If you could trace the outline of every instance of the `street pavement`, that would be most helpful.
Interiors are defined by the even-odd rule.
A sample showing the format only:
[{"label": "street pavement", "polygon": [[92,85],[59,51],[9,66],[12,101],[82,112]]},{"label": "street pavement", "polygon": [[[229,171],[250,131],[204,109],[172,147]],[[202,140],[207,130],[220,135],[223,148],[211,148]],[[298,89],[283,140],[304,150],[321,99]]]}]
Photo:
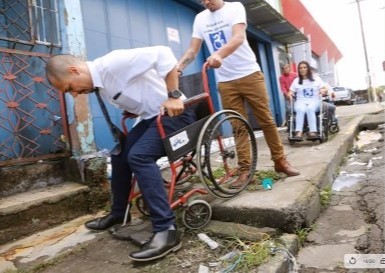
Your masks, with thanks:
[{"label": "street pavement", "polygon": [[[224,222],[233,222],[260,227],[276,228],[285,232],[291,233],[300,228],[310,226],[320,214],[321,210],[319,195],[320,189],[330,186],[333,181],[333,177],[343,157],[351,147],[360,122],[367,115],[384,111],[384,105],[377,103],[370,103],[357,105],[336,107],[339,120],[340,132],[330,137],[329,141],[323,143],[306,141],[289,145],[286,132],[282,127],[280,133],[284,143],[287,156],[292,165],[301,170],[301,175],[294,177],[285,177],[274,184],[272,190],[247,191],[229,201],[215,199],[211,203],[213,210],[213,220]],[[69,272],[73,273],[82,272],[104,273],[125,272],[132,273],[141,271],[133,266],[127,255],[138,247],[127,241],[116,240],[106,233],[92,233],[84,228],[83,223],[98,215],[86,215],[52,229],[0,246],[0,272],[13,272],[9,270],[33,268],[42,263],[50,263],[54,264],[41,272]],[[270,159],[270,154],[263,137],[257,138],[258,146],[257,170],[273,170],[273,163]],[[281,265],[269,265],[261,268],[261,272],[284,272]],[[54,262],[59,260],[60,255],[71,252],[72,258],[56,267]],[[161,272],[168,272],[166,268]]]},{"label": "street pavement", "polygon": [[[296,261],[301,273],[332,272],[351,272],[355,270],[359,272],[374,273],[384,272],[385,264],[385,234],[384,223],[385,201],[384,136],[385,114],[380,114],[367,116],[360,124],[361,130],[355,140],[353,147],[345,157],[339,168],[338,173],[329,192],[324,199],[327,203],[320,216],[308,231],[307,235],[299,252],[296,256]],[[348,270],[342,271],[342,268],[352,268]]]}]

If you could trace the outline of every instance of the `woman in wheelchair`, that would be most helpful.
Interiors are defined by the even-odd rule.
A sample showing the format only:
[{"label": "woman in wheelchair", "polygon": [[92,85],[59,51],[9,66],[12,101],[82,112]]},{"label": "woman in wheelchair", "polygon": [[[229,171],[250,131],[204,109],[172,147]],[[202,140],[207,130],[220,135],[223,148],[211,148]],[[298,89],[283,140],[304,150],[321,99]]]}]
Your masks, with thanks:
[{"label": "woman in wheelchair", "polygon": [[313,75],[309,63],[305,61],[301,61],[298,65],[298,71],[299,75],[293,82],[290,87],[290,91],[287,93],[291,101],[295,98],[294,107],[294,111],[296,112],[295,133],[294,139],[299,140],[303,140],[303,131],[306,114],[309,131],[307,138],[309,140],[319,139],[317,124],[316,112],[320,110],[320,94],[325,89],[324,82],[318,77]]}]

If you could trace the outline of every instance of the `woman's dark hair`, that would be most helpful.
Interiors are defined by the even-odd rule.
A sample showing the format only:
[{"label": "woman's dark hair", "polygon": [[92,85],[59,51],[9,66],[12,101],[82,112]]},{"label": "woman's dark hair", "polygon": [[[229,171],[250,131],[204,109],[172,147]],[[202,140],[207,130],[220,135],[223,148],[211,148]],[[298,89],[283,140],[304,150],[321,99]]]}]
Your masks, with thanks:
[{"label": "woman's dark hair", "polygon": [[299,78],[299,84],[303,85],[302,84],[303,82],[303,78],[302,76],[299,72],[299,68],[301,64],[302,64],[306,65],[308,70],[307,71],[307,75],[306,73],[307,78],[311,81],[314,81],[313,74],[310,66],[308,62],[304,61],[300,61],[302,62],[299,62],[297,69]]}]

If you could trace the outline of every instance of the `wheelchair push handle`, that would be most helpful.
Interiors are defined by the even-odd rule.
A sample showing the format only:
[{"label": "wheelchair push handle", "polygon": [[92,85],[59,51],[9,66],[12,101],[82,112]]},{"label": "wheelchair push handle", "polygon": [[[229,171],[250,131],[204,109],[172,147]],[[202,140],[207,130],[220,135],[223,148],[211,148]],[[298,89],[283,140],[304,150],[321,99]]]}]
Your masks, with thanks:
[{"label": "wheelchair push handle", "polygon": [[[210,94],[209,84],[208,79],[208,68],[209,70],[208,62],[205,62],[202,66],[202,72],[203,89],[203,93],[197,95],[192,97],[185,100],[184,99],[184,104],[185,108],[190,106],[196,104],[206,101],[210,113],[212,114],[215,112]],[[161,120],[162,115],[160,113],[157,118],[157,121],[159,132],[162,138],[165,138],[166,136]]]},{"label": "wheelchair push handle", "polygon": [[[207,103],[209,108],[210,113],[212,114],[215,112],[214,108],[210,94],[209,82],[208,77],[208,71],[210,68],[207,61],[202,66],[202,72],[201,70],[203,85],[203,93],[201,93],[195,96],[188,98],[183,101],[184,107],[186,108],[198,103],[202,102],[206,100]],[[131,113],[127,111],[123,111],[122,115],[121,124],[122,129],[123,127],[123,132],[125,135],[129,132],[128,131],[126,124],[126,120],[129,119],[133,119],[138,117],[138,115]],[[161,116],[161,112],[158,116],[158,124],[162,125],[161,124],[160,119],[162,115]],[[162,132],[163,130],[163,126],[160,126],[161,130]]]}]

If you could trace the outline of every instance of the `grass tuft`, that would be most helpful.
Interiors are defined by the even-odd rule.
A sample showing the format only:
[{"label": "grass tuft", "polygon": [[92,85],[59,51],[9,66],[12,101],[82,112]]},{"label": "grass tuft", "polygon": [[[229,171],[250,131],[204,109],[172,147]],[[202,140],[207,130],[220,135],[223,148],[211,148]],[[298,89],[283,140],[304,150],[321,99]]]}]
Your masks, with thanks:
[{"label": "grass tuft", "polygon": [[325,207],[329,205],[331,200],[332,193],[332,189],[331,186],[329,186],[320,191],[320,201],[322,206]]}]

